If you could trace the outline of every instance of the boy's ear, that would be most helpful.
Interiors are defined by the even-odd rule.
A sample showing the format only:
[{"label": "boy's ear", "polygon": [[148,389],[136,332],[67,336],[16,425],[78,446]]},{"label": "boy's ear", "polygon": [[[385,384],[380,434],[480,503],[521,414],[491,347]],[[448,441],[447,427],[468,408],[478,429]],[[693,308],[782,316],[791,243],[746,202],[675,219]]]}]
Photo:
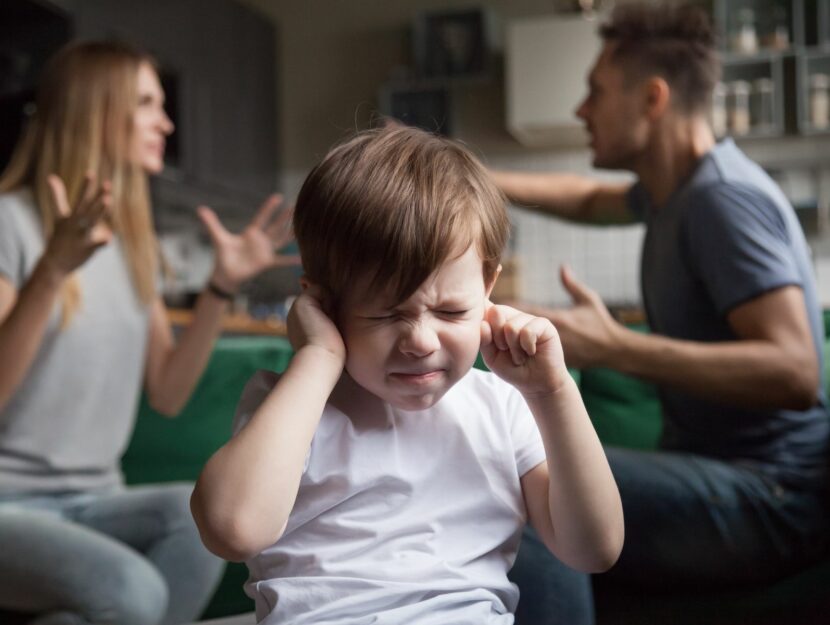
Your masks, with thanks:
[{"label": "boy's ear", "polygon": [[499,276],[502,270],[502,266],[503,265],[499,264],[489,282],[485,284],[486,298],[489,299],[490,295]]}]

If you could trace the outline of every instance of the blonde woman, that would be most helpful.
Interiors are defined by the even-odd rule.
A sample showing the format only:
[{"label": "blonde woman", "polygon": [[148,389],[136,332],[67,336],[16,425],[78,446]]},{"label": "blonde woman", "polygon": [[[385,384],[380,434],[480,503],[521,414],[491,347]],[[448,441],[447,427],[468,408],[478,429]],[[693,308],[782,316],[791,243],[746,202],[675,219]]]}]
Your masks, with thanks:
[{"label": "blonde woman", "polygon": [[147,175],[161,172],[166,138],[174,129],[163,108],[164,95],[152,60],[121,44],[91,42],[72,45],[58,53],[45,70],[34,114],[0,182],[0,541],[0,610],[32,615],[33,623],[148,625],[185,622],[198,618],[221,572],[222,563],[203,550],[188,510],[189,484],[125,488],[118,463],[132,430],[135,408],[142,385],[154,409],[174,416],[185,403],[206,364],[228,300],[244,281],[270,266],[295,262],[274,252],[286,242],[287,210],[277,215],[278,197],[271,197],[241,235],[227,232],[210,209],[199,209],[215,248],[215,266],[208,285],[196,304],[193,322],[175,342],[158,292],[159,264],[147,188]]}]

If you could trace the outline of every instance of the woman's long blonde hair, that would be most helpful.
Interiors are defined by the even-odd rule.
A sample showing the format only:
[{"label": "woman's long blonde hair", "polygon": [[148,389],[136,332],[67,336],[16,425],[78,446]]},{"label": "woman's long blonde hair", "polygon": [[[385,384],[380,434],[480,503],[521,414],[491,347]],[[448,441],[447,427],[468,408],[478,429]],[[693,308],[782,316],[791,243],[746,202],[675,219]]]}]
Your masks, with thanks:
[{"label": "woman's long blonde hair", "polygon": [[[71,206],[78,200],[86,172],[94,172],[98,181],[109,180],[112,185],[111,227],[122,243],[135,290],[141,303],[149,304],[154,297],[156,276],[158,269],[158,246],[154,231],[147,176],[139,164],[132,162],[130,156],[133,131],[133,116],[138,102],[137,81],[139,68],[145,63],[154,64],[150,57],[123,44],[108,42],[84,42],[67,45],[53,57],[44,70],[37,94],[36,109],[29,121],[6,169],[0,177],[0,192],[29,186],[39,209],[44,240],[48,240],[54,230],[58,215],[50,194],[46,178],[51,174],[57,174],[65,184]],[[81,291],[78,277],[74,274],[64,284],[61,295],[62,325],[66,326],[81,304]]]}]

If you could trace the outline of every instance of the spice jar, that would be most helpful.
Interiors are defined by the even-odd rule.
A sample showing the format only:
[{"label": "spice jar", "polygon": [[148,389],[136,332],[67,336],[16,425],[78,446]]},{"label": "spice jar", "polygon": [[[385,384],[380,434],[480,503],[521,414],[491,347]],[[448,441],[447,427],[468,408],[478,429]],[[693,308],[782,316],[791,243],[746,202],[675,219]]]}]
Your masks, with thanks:
[{"label": "spice jar", "polygon": [[749,105],[750,89],[750,84],[744,80],[736,80],[730,83],[730,94],[728,110],[728,124],[730,132],[735,136],[744,135],[749,133],[751,125],[750,109]]},{"label": "spice jar", "polygon": [[753,9],[745,8],[739,11],[737,17],[737,26],[732,37],[732,48],[735,52],[745,54],[754,54],[758,49],[758,38],[755,23],[755,15]]},{"label": "spice jar", "polygon": [[815,129],[827,129],[830,125],[830,75],[822,73],[815,73],[810,76],[809,83],[809,116],[811,126]]},{"label": "spice jar", "polygon": [[774,129],[775,123],[775,86],[773,80],[769,78],[763,77],[755,80],[752,85],[751,104],[751,125],[754,130],[762,132],[768,132]]},{"label": "spice jar", "polygon": [[770,21],[770,30],[761,39],[761,43],[763,47],[775,50],[785,50],[789,48],[790,42],[787,10],[781,4],[777,4],[772,10]]},{"label": "spice jar", "polygon": [[715,85],[712,96],[711,122],[713,134],[717,137],[723,137],[727,132],[727,90],[726,85],[722,82],[718,81]]}]

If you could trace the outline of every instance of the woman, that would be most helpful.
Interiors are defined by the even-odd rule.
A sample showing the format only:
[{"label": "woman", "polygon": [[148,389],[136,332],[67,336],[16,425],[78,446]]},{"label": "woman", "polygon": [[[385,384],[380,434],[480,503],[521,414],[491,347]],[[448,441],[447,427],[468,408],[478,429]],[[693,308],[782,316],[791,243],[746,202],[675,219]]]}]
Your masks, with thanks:
[{"label": "woman", "polygon": [[162,171],[165,139],[174,129],[163,108],[163,91],[150,58],[117,43],[81,43],[61,50],[45,69],[34,114],[0,181],[0,541],[0,609],[37,615],[32,623],[118,623],[122,625],[188,622],[199,616],[221,574],[222,564],[203,550],[188,509],[189,484],[125,488],[118,463],[130,436],[141,385],[155,410],[173,416],[184,406],[208,360],[225,308],[240,284],[266,268],[297,261],[274,252],[287,241],[287,210],[272,220],[280,200],[272,196],[241,235],[229,234],[209,208],[198,209],[215,247],[215,265],[207,288],[197,301],[192,323],[175,342],[158,289],[159,263],[148,195],[147,175]]}]

